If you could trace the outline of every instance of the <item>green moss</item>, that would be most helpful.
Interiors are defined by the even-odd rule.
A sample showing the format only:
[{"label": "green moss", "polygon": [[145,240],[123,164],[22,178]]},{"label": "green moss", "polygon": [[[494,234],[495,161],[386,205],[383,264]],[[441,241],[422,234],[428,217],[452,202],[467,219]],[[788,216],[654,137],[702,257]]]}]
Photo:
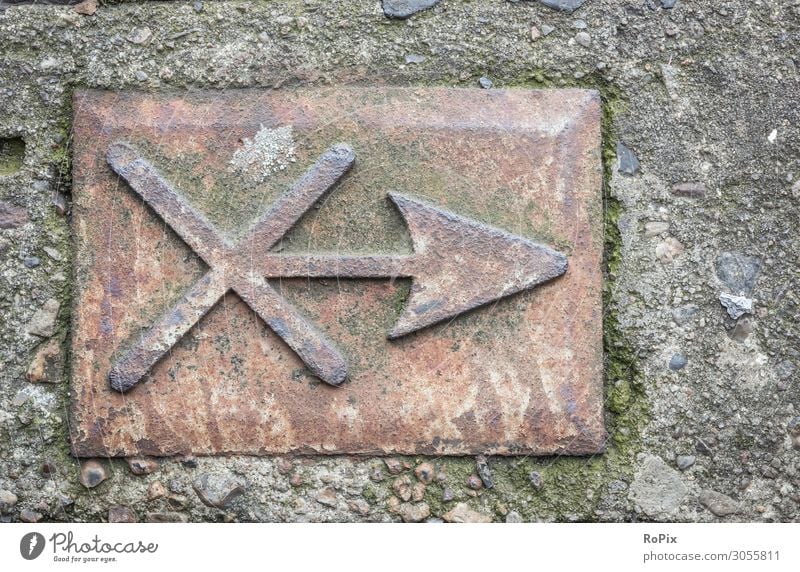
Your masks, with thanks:
[{"label": "green moss", "polygon": [[20,170],[24,161],[25,151],[25,141],[20,137],[14,137],[10,138],[0,138],[0,176],[5,176],[13,174]]}]

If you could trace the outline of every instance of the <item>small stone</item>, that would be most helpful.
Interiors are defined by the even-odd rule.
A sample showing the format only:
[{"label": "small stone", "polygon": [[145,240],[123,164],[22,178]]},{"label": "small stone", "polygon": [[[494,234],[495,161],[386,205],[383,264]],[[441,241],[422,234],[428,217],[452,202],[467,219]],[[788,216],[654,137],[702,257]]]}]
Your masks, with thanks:
[{"label": "small stone", "polygon": [[435,473],[435,469],[433,465],[427,462],[421,464],[417,466],[414,472],[417,479],[421,482],[425,484],[429,484],[433,481]]},{"label": "small stone", "polygon": [[58,300],[52,298],[47,300],[43,306],[36,312],[31,320],[26,327],[27,333],[47,338],[52,336],[55,332],[56,321],[60,307]]},{"label": "small stone", "polygon": [[586,32],[580,32],[575,35],[575,41],[582,46],[587,48],[591,47],[591,36]]},{"label": "small stone", "polygon": [[587,28],[587,24],[585,20],[579,19],[577,19],[572,22],[572,27],[575,29],[583,30]]},{"label": "small stone", "polygon": [[721,253],[715,262],[715,270],[717,278],[734,293],[748,295],[753,291],[760,271],[761,263],[761,259],[753,256],[748,256],[740,252],[731,251]]},{"label": "small stone", "polygon": [[773,129],[767,137],[768,142],[771,144],[775,144],[777,141],[778,133],[777,129]]},{"label": "small stone", "polygon": [[446,486],[443,490],[442,495],[442,501],[445,502],[449,502],[455,499],[455,495],[454,491],[450,488]]},{"label": "small stone", "polygon": [[11,491],[0,489],[0,514],[9,514],[13,507],[17,504],[18,500],[17,496],[13,493]]},{"label": "small stone", "polygon": [[705,490],[700,493],[699,499],[700,503],[716,516],[723,517],[738,513],[741,508],[738,502],[726,495],[712,490]]},{"label": "small stone", "polygon": [[699,310],[698,306],[693,304],[689,304],[672,309],[672,319],[680,326],[687,324],[695,315]]},{"label": "small stone", "polygon": [[149,485],[146,495],[147,500],[150,501],[163,497],[167,495],[167,490],[165,486],[159,481],[155,481]]},{"label": "small stone", "polygon": [[543,36],[547,36],[551,34],[555,29],[553,26],[545,24],[544,23],[541,27],[541,31]]},{"label": "small stone", "polygon": [[382,0],[382,7],[385,15],[390,18],[403,19],[407,18],[414,14],[432,7],[437,4],[440,0]]},{"label": "small stone", "polygon": [[796,449],[800,449],[800,415],[790,420],[787,426],[787,431],[790,436],[792,440],[793,447]]},{"label": "small stone", "polygon": [[536,471],[531,471],[528,476],[530,484],[537,490],[543,488],[543,479],[540,473]]},{"label": "small stone", "polygon": [[713,456],[713,451],[712,447],[715,443],[710,439],[704,440],[699,438],[696,440],[695,447],[696,451],[704,455]]},{"label": "small stone", "polygon": [[536,41],[542,37],[542,33],[537,26],[535,26],[535,25],[531,27],[530,32],[530,37],[531,41],[535,42]]},{"label": "small stone", "polygon": [[94,460],[90,460],[82,463],[80,474],[80,482],[87,488],[94,488],[108,478],[105,467],[99,462]]},{"label": "small stone", "polygon": [[141,82],[146,81],[149,77],[147,73],[141,70],[137,70],[134,75],[135,75],[136,80]]},{"label": "small stone", "polygon": [[485,488],[490,489],[494,487],[494,483],[492,477],[487,458],[483,455],[479,455],[476,459],[476,466],[478,474]]},{"label": "small stone", "polygon": [[668,237],[656,246],[655,253],[659,260],[664,264],[672,262],[676,258],[684,252],[684,245],[674,237]]},{"label": "small stone", "polygon": [[326,506],[332,507],[336,507],[338,502],[338,496],[336,491],[331,487],[325,487],[317,494],[316,498],[317,502]]},{"label": "small stone", "polygon": [[676,458],[676,463],[677,467],[681,470],[686,470],[695,464],[696,460],[696,457],[692,455],[677,455]]},{"label": "small stone", "polygon": [[701,198],[705,196],[706,192],[706,187],[704,183],[700,182],[681,182],[673,185],[671,191],[673,195],[688,198]]},{"label": "small stone", "polygon": [[67,215],[68,210],[68,206],[66,197],[60,192],[56,192],[52,198],[52,203],[55,208],[56,212],[61,216]]},{"label": "small stone", "polygon": [[736,296],[726,293],[722,293],[719,297],[719,301],[726,309],[729,316],[733,319],[737,319],[743,315],[752,313],[753,309],[753,300],[742,296]]},{"label": "small stone", "polygon": [[418,482],[413,485],[411,489],[411,500],[416,502],[423,501],[426,489],[426,485],[422,482]]},{"label": "small stone", "polygon": [[405,57],[406,64],[418,64],[422,63],[426,60],[425,56],[417,54],[407,54]]},{"label": "small stone", "polygon": [[63,356],[61,352],[61,345],[59,339],[51,339],[38,349],[34,357],[27,370],[26,375],[27,380],[32,383],[60,383],[63,379]]},{"label": "small stone", "polygon": [[746,341],[746,340],[754,330],[754,320],[748,316],[744,316],[738,320],[730,333],[731,339],[742,343]]},{"label": "small stone", "polygon": [[478,490],[483,487],[483,483],[481,479],[478,475],[473,475],[468,476],[466,483],[468,487],[473,490]]},{"label": "small stone", "polygon": [[676,513],[689,491],[683,480],[682,476],[659,457],[648,455],[644,459],[641,467],[637,472],[633,482],[629,488],[628,498],[638,505],[645,514],[653,518],[662,518]]},{"label": "small stone", "polygon": [[430,508],[428,504],[423,502],[415,504],[409,503],[400,504],[394,511],[402,518],[404,522],[421,522],[430,516]]},{"label": "small stone", "polygon": [[184,514],[176,512],[156,512],[152,513],[147,513],[146,518],[146,522],[151,523],[183,523],[188,522],[188,517]]},{"label": "small stone", "polygon": [[147,43],[152,37],[152,31],[147,27],[136,27],[126,36],[126,40],[134,44],[141,45]]},{"label": "small stone", "polygon": [[31,269],[40,266],[41,261],[38,257],[34,256],[29,256],[24,258],[23,259],[23,265],[27,268]]},{"label": "small stone", "polygon": [[621,142],[617,142],[616,150],[618,165],[617,167],[619,172],[625,175],[632,176],[636,174],[639,170],[640,164],[638,159],[632,151]]},{"label": "small stone", "polygon": [[17,228],[26,224],[29,220],[25,209],[11,204],[4,201],[0,201],[0,229],[10,229]]},{"label": "small stone", "polygon": [[224,508],[237,497],[244,493],[244,486],[233,478],[225,474],[219,473],[204,473],[194,480],[192,486],[202,502],[208,506],[219,508]]},{"label": "small stone", "polygon": [[58,250],[54,248],[45,246],[43,249],[46,254],[52,259],[56,261],[62,260],[62,256]]},{"label": "small stone", "polygon": [[293,469],[293,463],[289,459],[283,458],[279,458],[276,462],[276,467],[280,475],[286,475],[290,473]]},{"label": "small stone", "polygon": [[189,455],[185,455],[180,458],[180,462],[184,467],[191,468],[198,468],[198,461],[196,457]]},{"label": "small stone", "polygon": [[136,475],[146,475],[155,472],[159,467],[159,463],[154,459],[143,457],[135,457],[133,458],[127,458],[126,460],[132,473]]},{"label": "small stone", "polygon": [[412,495],[411,482],[410,478],[407,476],[402,476],[393,482],[392,488],[397,497],[399,497],[402,501],[406,502],[410,500]]},{"label": "small stone", "polygon": [[669,223],[656,221],[645,223],[644,230],[644,235],[646,238],[650,238],[666,233],[669,229]]},{"label": "small stone", "polygon": [[98,4],[97,0],[84,0],[74,6],[74,11],[79,14],[83,15],[90,16],[95,14],[98,8]]},{"label": "small stone", "polygon": [[509,511],[505,518],[505,522],[508,523],[520,523],[524,522],[520,514],[515,511]]},{"label": "small stone", "polygon": [[382,482],[386,478],[380,466],[374,466],[370,471],[369,475],[370,479],[374,482]]},{"label": "small stone", "polygon": [[133,510],[125,506],[110,506],[108,513],[108,523],[134,523],[139,522]]},{"label": "small stone", "polygon": [[481,77],[480,79],[479,77],[479,86],[485,89],[489,89],[493,87],[493,83],[489,78],[485,77]]},{"label": "small stone", "polygon": [[537,0],[542,4],[553,9],[570,13],[580,7],[586,0]]},{"label": "small stone", "polygon": [[674,354],[671,358],[669,362],[669,369],[673,371],[678,371],[682,369],[687,365],[688,361],[685,355],[681,354]]},{"label": "small stone", "polygon": [[303,481],[302,476],[298,473],[294,473],[290,478],[290,485],[293,487],[298,487],[302,485]]},{"label": "small stone", "polygon": [[675,5],[677,1],[678,0],[661,0],[661,4],[662,8],[667,9],[672,9]]},{"label": "small stone", "polygon": [[447,522],[454,523],[492,523],[492,516],[472,509],[466,503],[458,503],[455,507],[443,515],[443,519]]},{"label": "small stone", "polygon": [[348,500],[348,506],[350,510],[362,516],[367,516],[370,512],[370,506],[365,500],[361,499],[356,499],[352,500]]},{"label": "small stone", "polygon": [[43,515],[41,513],[34,511],[30,509],[23,509],[19,514],[19,518],[21,522],[28,523],[38,523],[43,519]]},{"label": "small stone", "polygon": [[202,12],[204,7],[202,2],[198,0],[193,3],[193,9],[198,13]]},{"label": "small stone", "polygon": [[399,460],[395,458],[385,458],[384,462],[390,474],[396,475],[403,471],[403,463]]},{"label": "small stone", "polygon": [[41,473],[44,478],[51,478],[57,474],[57,466],[53,462],[49,461],[45,461],[41,467]]}]

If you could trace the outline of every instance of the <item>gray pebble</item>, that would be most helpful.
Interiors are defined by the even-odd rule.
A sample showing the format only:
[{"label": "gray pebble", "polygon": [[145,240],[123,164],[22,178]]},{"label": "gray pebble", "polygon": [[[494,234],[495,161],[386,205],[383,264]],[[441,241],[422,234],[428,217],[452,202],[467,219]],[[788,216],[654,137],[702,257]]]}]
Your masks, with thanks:
[{"label": "gray pebble", "polygon": [[591,36],[586,32],[580,32],[574,36],[577,43],[584,47],[589,48],[591,45]]},{"label": "gray pebble", "polygon": [[148,75],[147,73],[141,70],[139,70],[135,72],[135,77],[138,81],[142,82],[147,80],[149,76]]},{"label": "gray pebble", "polygon": [[41,261],[38,257],[34,256],[28,256],[23,259],[24,266],[31,269],[40,266]]},{"label": "gray pebble", "polygon": [[738,502],[726,495],[712,490],[703,490],[699,497],[700,503],[716,516],[723,517],[735,514],[740,511],[741,508]]},{"label": "gray pebble", "polygon": [[492,477],[491,472],[488,465],[488,461],[486,457],[481,455],[476,458],[477,471],[483,484],[485,488],[489,489],[494,487],[494,483]]},{"label": "gray pebble", "polygon": [[28,333],[42,337],[51,337],[55,332],[55,327],[58,314],[60,307],[58,300],[52,298],[47,300],[43,306],[36,312],[31,320],[25,328]]},{"label": "gray pebble", "polygon": [[537,0],[542,4],[548,7],[561,11],[568,12],[572,12],[581,6],[586,0]]},{"label": "gray pebble", "polygon": [[671,357],[669,364],[669,369],[673,371],[677,371],[684,368],[688,364],[688,359],[682,354],[676,354]]},{"label": "gray pebble", "polygon": [[552,25],[543,24],[540,28],[540,30],[543,36],[547,36],[552,33],[555,29]]},{"label": "gray pebble", "polygon": [[754,289],[759,273],[761,265],[760,257],[748,256],[740,252],[732,251],[730,252],[722,252],[715,262],[715,269],[718,279],[735,294],[742,294],[749,295]]},{"label": "gray pebble", "polygon": [[485,77],[480,77],[479,82],[480,86],[485,89],[489,89],[493,87],[493,83],[489,78]]},{"label": "gray pebble", "polygon": [[405,19],[416,13],[430,8],[437,4],[440,0],[382,0],[382,6],[385,16],[392,18]]},{"label": "gray pebble", "polygon": [[753,300],[742,296],[736,296],[726,293],[722,293],[719,297],[719,301],[726,309],[729,316],[733,319],[737,319],[746,314],[753,312]]},{"label": "gray pebble", "polygon": [[640,164],[638,159],[632,151],[621,142],[617,142],[616,149],[618,165],[618,171],[625,175],[634,176],[639,170]]},{"label": "gray pebble", "polygon": [[18,499],[16,495],[10,491],[0,489],[0,514],[6,514],[10,512],[12,508],[16,505]]},{"label": "gray pebble", "polygon": [[677,0],[661,0],[661,4],[664,9],[672,9],[676,4]]},{"label": "gray pebble", "polygon": [[540,473],[536,471],[531,471],[529,474],[529,481],[535,489],[541,489],[543,485],[543,481],[542,477]]},{"label": "gray pebble", "polygon": [[417,64],[422,63],[426,60],[425,56],[417,54],[407,54],[405,57],[406,64]]},{"label": "gray pebble", "polygon": [[193,4],[193,7],[195,11],[199,13],[203,11],[203,3],[199,1],[195,1]]},{"label": "gray pebble", "polygon": [[689,468],[696,463],[696,457],[692,455],[678,455],[676,458],[676,463],[677,467],[681,470],[685,470]]}]

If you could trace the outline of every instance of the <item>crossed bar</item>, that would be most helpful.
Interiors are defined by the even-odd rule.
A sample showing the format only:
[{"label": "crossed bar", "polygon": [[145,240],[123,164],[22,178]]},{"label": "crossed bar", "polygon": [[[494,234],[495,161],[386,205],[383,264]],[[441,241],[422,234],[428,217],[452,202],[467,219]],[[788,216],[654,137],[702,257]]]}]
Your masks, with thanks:
[{"label": "crossed bar", "polygon": [[354,151],[347,144],[339,144],[332,147],[287,191],[253,227],[247,236],[234,245],[227,242],[208,220],[180,196],[156,171],[147,161],[138,156],[135,150],[125,143],[115,143],[108,148],[107,159],[112,169],[130,185],[209,267],[208,272],[196,282],[176,304],[160,318],[110,370],[109,379],[111,386],[121,392],[129,391],[228,291],[233,291],[261,317],[275,333],[285,341],[315,375],[331,385],[340,385],[347,375],[346,363],[334,345],[308,322],[269,285],[260,269],[266,265],[270,249],[281,239],[313,204],[341,179],[354,163]]}]

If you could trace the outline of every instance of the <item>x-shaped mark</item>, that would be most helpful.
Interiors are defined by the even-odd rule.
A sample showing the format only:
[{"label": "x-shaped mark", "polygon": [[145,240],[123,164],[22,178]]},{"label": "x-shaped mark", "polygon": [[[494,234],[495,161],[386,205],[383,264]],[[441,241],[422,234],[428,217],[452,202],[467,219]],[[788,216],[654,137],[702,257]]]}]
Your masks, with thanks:
[{"label": "x-shaped mark", "polygon": [[152,165],[138,155],[134,149],[125,143],[115,143],[108,150],[107,159],[113,170],[128,183],[210,268],[161,319],[141,337],[113,367],[109,375],[110,386],[121,392],[128,391],[144,378],[148,371],[229,291],[233,291],[260,316],[275,333],[285,341],[315,375],[331,385],[339,385],[345,380],[347,369],[344,359],[332,343],[309,323],[267,283],[263,269],[268,264],[269,252],[313,204],[338,182],[354,163],[355,156],[351,148],[344,144],[333,146],[261,217],[248,234],[235,245],[228,242],[202,214],[198,212],[159,175]]}]

